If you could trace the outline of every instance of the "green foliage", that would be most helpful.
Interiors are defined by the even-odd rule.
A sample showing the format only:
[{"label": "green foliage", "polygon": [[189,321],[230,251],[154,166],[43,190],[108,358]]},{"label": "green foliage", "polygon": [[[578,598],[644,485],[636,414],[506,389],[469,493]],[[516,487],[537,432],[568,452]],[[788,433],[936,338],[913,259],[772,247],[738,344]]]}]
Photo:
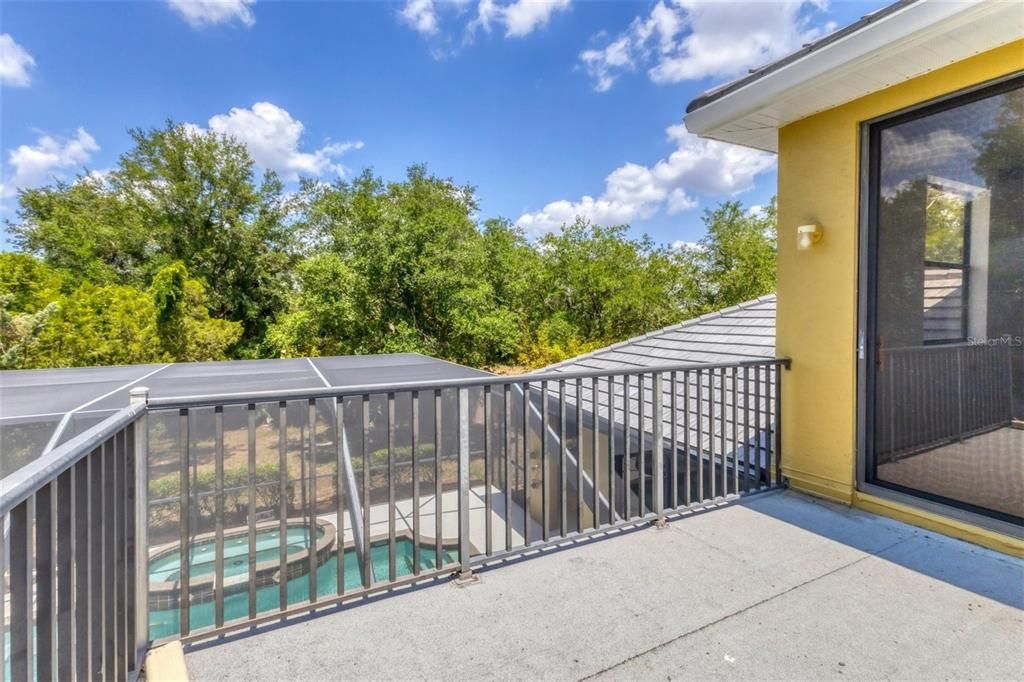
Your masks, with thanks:
[{"label": "green foliage", "polygon": [[165,354],[178,361],[197,361],[227,359],[227,350],[238,341],[242,333],[242,326],[240,322],[210,318],[205,287],[202,282],[188,278],[188,272],[183,263],[176,261],[158,271],[150,288],[155,307],[157,328]]},{"label": "green foliage", "polygon": [[705,211],[704,222],[708,230],[696,248],[688,248],[680,252],[678,260],[685,274],[682,296],[687,318],[723,308],[770,293],[776,288],[776,227],[777,217],[776,202],[774,197],[769,205],[757,213],[747,212],[739,201],[725,201],[715,209]]},{"label": "green foliage", "polygon": [[[150,503],[157,502],[150,508],[151,520],[156,526],[177,521],[177,505],[166,503],[178,501],[180,478],[178,472],[149,480],[149,494]],[[261,485],[280,482],[278,464],[258,464],[254,469],[255,496],[258,509],[278,508],[281,498],[280,486],[276,485]],[[224,506],[228,513],[245,508],[248,503],[248,465],[224,467]],[[215,470],[208,467],[198,470],[190,482],[193,488],[199,490],[215,490]],[[197,498],[198,511],[202,514],[213,514],[216,496],[205,495]],[[290,507],[297,499],[296,487],[299,483],[291,479],[291,472],[288,472],[289,479],[285,487],[285,501]]]},{"label": "green foliage", "polygon": [[160,128],[130,131],[133,144],[111,171],[20,193],[17,220],[8,227],[19,252],[0,255],[0,356],[7,367],[36,367],[202,360],[270,356],[310,356],[414,351],[475,366],[551,364],[619,340],[772,291],[775,280],[775,204],[753,216],[737,202],[727,202],[705,215],[707,234],[697,249],[674,250],[628,234],[628,226],[598,227],[580,219],[533,243],[507,219],[478,220],[476,190],[413,165],[403,180],[388,183],[368,170],[348,182],[302,182],[298,193],[286,197],[280,179],[270,172],[257,180],[246,145],[230,137],[171,122]]},{"label": "green foliage", "polygon": [[527,336],[522,345],[518,358],[520,364],[529,367],[541,367],[557,363],[591,351],[603,345],[600,341],[585,342],[580,338],[578,330],[559,313],[541,322],[538,326],[535,333]]},{"label": "green foliage", "polygon": [[144,228],[157,244],[164,262],[179,260],[187,264],[190,272],[209,287],[211,312],[217,317],[242,322],[247,350],[254,350],[265,332],[267,321],[283,308],[288,287],[288,271],[293,263],[292,233],[284,222],[288,211],[279,178],[272,173],[265,174],[260,185],[254,181],[253,162],[244,144],[233,138],[168,122],[164,129],[130,131],[135,146],[121,158],[119,170],[112,174],[111,184],[140,215]]},{"label": "green foliage", "polygon": [[50,318],[37,339],[30,355],[26,354],[24,367],[52,367],[129,364],[155,362],[165,359],[157,331],[155,309],[151,298],[144,292],[132,287],[112,284],[100,285],[85,282],[58,302],[59,310]]},{"label": "green foliage", "polygon": [[16,314],[8,310],[13,297],[9,295],[0,295],[0,369],[19,368],[23,363],[23,356],[35,345],[47,322],[58,309],[56,303],[51,303],[37,312]]},{"label": "green foliage", "polygon": [[306,214],[302,229],[315,236],[318,248],[298,269],[299,289],[289,310],[270,331],[267,337],[280,354],[296,355],[398,352],[420,352],[476,364],[512,356],[518,336],[517,318],[500,305],[485,270],[486,258],[481,235],[471,217],[476,208],[474,189],[428,174],[424,167],[411,167],[405,182],[387,183],[366,171],[351,183],[339,182],[329,187],[311,185],[305,188]]},{"label": "green foliage", "polygon": [[635,241],[627,237],[627,226],[599,227],[578,219],[574,224],[565,226],[560,233],[549,234],[539,241],[544,273],[536,295],[543,298],[543,318],[548,319],[559,316],[574,329],[581,340],[602,342],[621,339],[678,321],[681,311],[676,297],[680,271],[668,248],[655,246],[647,236]]},{"label": "green foliage", "polygon": [[141,215],[126,202],[124,196],[112,190],[108,183],[98,177],[84,176],[72,184],[58,182],[51,186],[23,191],[19,197],[18,219],[10,228],[15,244],[24,251],[40,255],[44,263],[60,271],[75,282],[90,281],[98,284],[119,283],[138,283],[144,279],[144,272],[150,253],[150,239]]},{"label": "green foliage", "polygon": [[0,295],[8,296],[7,307],[12,310],[27,312],[37,312],[59,297],[66,286],[66,278],[62,272],[49,267],[29,254],[2,252],[0,256]]},{"label": "green foliage", "polygon": [[925,259],[953,263],[962,263],[964,256],[964,238],[965,200],[959,196],[928,187],[927,194],[925,244]]},{"label": "green foliage", "polygon": [[245,146],[233,138],[169,122],[164,128],[130,131],[134,145],[104,180],[86,176],[71,184],[59,184],[21,193],[17,222],[10,227],[16,245],[78,281],[146,287],[163,267],[180,260],[209,293],[208,307],[213,317],[241,323],[243,331],[235,354],[257,355],[269,321],[283,309],[290,286],[290,270],[296,260],[294,232],[286,222],[291,206],[283,197],[281,181],[270,172],[256,185],[252,160]]},{"label": "green foliage", "polygon": [[1018,89],[1002,95],[1002,105],[995,121],[996,125],[982,135],[983,143],[974,164],[976,172],[985,179],[988,186],[997,185],[1004,179],[1015,181],[1019,190],[1021,179],[1021,167],[1020,160],[1024,153],[1024,94]]},{"label": "green foliage", "polygon": [[189,279],[182,263],[172,264],[158,273],[151,292],[127,285],[81,282],[76,286],[68,284],[73,279],[25,254],[0,254],[0,264],[12,266],[0,275],[0,352],[5,368],[31,368],[224,359],[241,334],[241,323],[211,317],[207,308],[205,290],[200,281]]}]

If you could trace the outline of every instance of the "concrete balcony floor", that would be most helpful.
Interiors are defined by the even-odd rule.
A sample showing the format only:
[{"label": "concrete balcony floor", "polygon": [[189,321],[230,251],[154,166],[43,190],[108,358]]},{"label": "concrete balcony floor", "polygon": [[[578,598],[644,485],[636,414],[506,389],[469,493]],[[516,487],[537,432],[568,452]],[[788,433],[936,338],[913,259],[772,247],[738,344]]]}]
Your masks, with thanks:
[{"label": "concrete balcony floor", "polygon": [[195,644],[187,650],[186,662],[195,680],[313,680],[366,678],[501,679],[856,678],[865,679],[1024,678],[1024,561],[877,516],[786,492],[749,498],[742,503],[675,520],[666,529],[644,528],[537,554],[481,572],[481,582],[462,588],[443,581],[372,598],[213,642]]}]

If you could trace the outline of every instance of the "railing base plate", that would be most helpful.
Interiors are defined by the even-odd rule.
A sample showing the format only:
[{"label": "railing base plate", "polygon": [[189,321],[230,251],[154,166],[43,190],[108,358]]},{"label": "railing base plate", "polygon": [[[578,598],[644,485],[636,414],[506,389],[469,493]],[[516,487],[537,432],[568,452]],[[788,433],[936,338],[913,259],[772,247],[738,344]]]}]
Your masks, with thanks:
[{"label": "railing base plate", "polygon": [[471,570],[467,570],[463,571],[457,571],[452,574],[452,583],[457,587],[466,587],[480,582],[481,579],[479,575]]}]

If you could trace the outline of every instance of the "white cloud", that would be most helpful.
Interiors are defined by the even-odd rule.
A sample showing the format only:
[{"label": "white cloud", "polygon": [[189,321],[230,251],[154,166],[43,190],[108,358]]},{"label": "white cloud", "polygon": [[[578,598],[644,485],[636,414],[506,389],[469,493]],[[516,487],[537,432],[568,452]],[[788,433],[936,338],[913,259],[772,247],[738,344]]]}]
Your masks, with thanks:
[{"label": "white cloud", "polygon": [[215,132],[233,136],[247,146],[256,164],[264,168],[275,170],[287,180],[296,180],[300,175],[318,177],[332,173],[343,176],[345,169],[338,160],[344,154],[353,149],[360,149],[364,144],[360,141],[329,143],[313,151],[303,151],[299,149],[304,130],[302,122],[293,118],[289,112],[269,102],[258,102],[250,109],[234,107],[228,113],[215,115],[208,122],[209,128]]},{"label": "white cloud", "polygon": [[920,173],[925,169],[917,166],[937,167],[963,156],[972,156],[977,152],[973,140],[968,136],[947,127],[924,132],[915,130],[906,135],[898,129],[887,131],[885,139],[885,172],[910,169]]},{"label": "white cloud", "polygon": [[31,81],[30,70],[36,65],[32,56],[8,34],[0,34],[0,83],[11,86],[22,87],[28,86]]},{"label": "white cloud", "polygon": [[675,188],[669,193],[667,201],[667,212],[671,215],[695,208],[697,205],[697,201],[688,195],[680,188]]},{"label": "white cloud", "polygon": [[666,129],[667,137],[677,147],[670,155],[651,166],[627,163],[615,169],[606,177],[604,190],[599,197],[585,196],[578,201],[560,200],[549,203],[537,211],[522,213],[516,224],[533,236],[555,230],[579,216],[603,225],[630,222],[651,217],[662,210],[672,214],[695,208],[698,202],[691,196],[696,192],[713,195],[732,195],[751,189],[756,175],[775,166],[775,156],[767,153],[715,141],[701,139],[687,132],[683,125],[673,125]]},{"label": "white cloud", "polygon": [[635,69],[635,62],[631,52],[631,44],[629,36],[622,36],[603,48],[587,50],[580,53],[580,58],[587,70],[594,80],[594,90],[601,92],[609,90],[614,83],[620,71]]},{"label": "white cloud", "polygon": [[36,145],[21,145],[9,151],[7,166],[13,170],[0,187],[0,196],[14,196],[19,189],[35,187],[54,179],[63,177],[62,171],[85,164],[89,159],[92,153],[100,149],[94,138],[82,128],[78,128],[74,137],[62,138],[46,135],[39,136]]},{"label": "white cloud", "polygon": [[671,245],[671,249],[678,251],[703,251],[705,247],[699,242],[680,240],[676,240]]},{"label": "white cloud", "polygon": [[438,18],[433,0],[407,0],[398,14],[402,20],[422,35],[435,35],[438,31]]},{"label": "white cloud", "polygon": [[762,2],[738,3],[713,0],[659,0],[646,17],[637,16],[627,29],[603,46],[582,51],[579,58],[593,81],[595,90],[607,91],[623,73],[645,67],[652,82],[673,83],[710,77],[732,77],[786,55],[807,42],[834,28],[832,24],[813,27],[809,13],[823,8],[822,0],[777,0]]},{"label": "white cloud", "polygon": [[930,175],[957,175],[957,161],[964,158],[973,158],[978,152],[973,139],[949,128],[928,129],[927,119],[922,119],[925,123],[918,124],[908,130],[900,130],[906,126],[885,131],[883,141],[885,160],[881,169],[881,195],[888,199],[910,187],[912,181]]},{"label": "white cloud", "polygon": [[510,3],[497,8],[498,16],[504,25],[506,37],[523,37],[530,34],[537,28],[545,26],[555,12],[567,10],[570,5],[570,0],[515,0]]},{"label": "white cloud", "polygon": [[75,179],[73,184],[86,184],[90,183],[103,185],[108,183],[114,170],[110,167],[105,169],[93,169],[83,174],[79,174]]},{"label": "white cloud", "polygon": [[[400,20],[425,37],[430,38],[437,44],[430,51],[436,60],[455,55],[464,47],[472,43],[478,30],[490,33],[494,28],[503,31],[505,38],[519,38],[527,36],[548,24],[555,13],[567,10],[571,4],[571,0],[405,0],[398,14]],[[467,11],[472,3],[476,5],[475,12]],[[443,25],[449,26],[451,30],[445,31]]]},{"label": "white cloud", "polygon": [[224,23],[232,23],[236,20],[245,26],[251,26],[256,22],[251,7],[255,0],[167,0],[170,7],[178,12],[194,29]]}]

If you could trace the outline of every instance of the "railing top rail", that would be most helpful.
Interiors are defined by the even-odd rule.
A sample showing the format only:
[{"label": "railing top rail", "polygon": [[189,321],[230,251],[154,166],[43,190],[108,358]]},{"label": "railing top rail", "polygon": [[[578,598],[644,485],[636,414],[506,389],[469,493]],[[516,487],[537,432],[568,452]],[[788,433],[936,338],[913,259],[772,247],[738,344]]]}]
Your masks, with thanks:
[{"label": "railing top rail", "polygon": [[899,346],[882,348],[881,351],[889,354],[910,352],[947,350],[1002,347],[1011,348],[1010,344],[1005,342],[999,337],[976,341],[968,341],[948,343],[944,342],[938,342],[920,345],[910,346]]},{"label": "railing top rail", "polygon": [[136,419],[146,408],[145,403],[137,403],[124,408],[97,424],[38,458],[10,473],[0,481],[0,516],[6,514],[31,495],[58,476],[89,452],[105,441],[108,437]]},{"label": "railing top rail", "polygon": [[695,363],[656,365],[626,369],[610,369],[541,372],[519,375],[496,375],[425,381],[357,385],[353,386],[211,394],[150,398],[149,407],[155,409],[174,409],[293,400],[306,400],[344,397],[395,392],[428,391],[439,389],[478,387],[488,385],[534,383],[544,381],[552,381],[607,377],[632,376],[657,372],[690,371],[740,367],[790,366],[790,358],[766,358],[762,359],[715,363]]}]

